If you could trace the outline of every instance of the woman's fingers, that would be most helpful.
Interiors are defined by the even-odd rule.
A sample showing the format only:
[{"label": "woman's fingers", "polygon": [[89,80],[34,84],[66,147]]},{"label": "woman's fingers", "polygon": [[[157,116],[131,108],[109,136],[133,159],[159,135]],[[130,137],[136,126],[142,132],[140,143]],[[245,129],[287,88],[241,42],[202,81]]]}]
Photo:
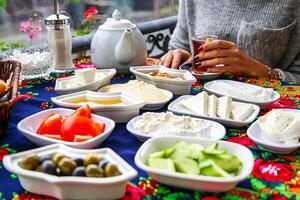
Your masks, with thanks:
[{"label": "woman's fingers", "polygon": [[211,51],[211,50],[220,48],[221,49],[228,49],[235,46],[235,44],[229,41],[221,40],[214,40],[214,41],[206,43],[201,46],[203,49],[203,50],[207,51]]},{"label": "woman's fingers", "polygon": [[169,68],[171,67],[173,58],[174,57],[173,52],[169,51],[171,52],[167,53],[163,63],[163,65]]},{"label": "woman's fingers", "polygon": [[199,59],[201,60],[205,60],[214,58],[223,57],[235,57],[236,55],[236,53],[235,52],[228,49],[215,49],[207,52],[203,51],[202,51],[197,55],[199,55]]},{"label": "woman's fingers", "polygon": [[231,57],[224,57],[222,58],[215,58],[207,60],[201,62],[201,66],[206,67],[212,66],[221,65],[221,64],[226,65],[235,63],[237,58]]},{"label": "woman's fingers", "polygon": [[177,69],[181,63],[181,61],[183,58],[183,56],[181,52],[180,51],[176,51],[175,49],[173,56],[173,58],[171,68]]}]

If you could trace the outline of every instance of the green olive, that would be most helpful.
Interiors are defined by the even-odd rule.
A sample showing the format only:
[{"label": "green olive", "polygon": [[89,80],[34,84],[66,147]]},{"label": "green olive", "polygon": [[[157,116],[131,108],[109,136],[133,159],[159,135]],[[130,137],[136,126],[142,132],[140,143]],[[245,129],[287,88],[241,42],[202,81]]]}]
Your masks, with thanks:
[{"label": "green olive", "polygon": [[62,174],[66,176],[68,176],[72,174],[72,172],[77,166],[74,160],[65,157],[63,158],[59,161],[58,165],[60,169]]},{"label": "green olive", "polygon": [[117,176],[121,174],[118,168],[115,164],[108,163],[105,167],[104,172],[106,177],[108,177]]},{"label": "green olive", "polygon": [[21,160],[23,161],[19,162],[19,166],[24,169],[30,170],[34,170],[38,167],[39,161],[39,157],[35,154],[30,154],[26,156]]},{"label": "green olive", "polygon": [[60,153],[56,153],[52,156],[52,160],[54,164],[58,165],[59,162],[65,157],[66,157],[64,154]]},{"label": "green olive", "polygon": [[87,166],[86,169],[86,176],[91,177],[104,177],[104,173],[103,170],[96,165],[95,164],[91,164]]},{"label": "green olive", "polygon": [[98,164],[99,160],[100,162],[100,157],[98,155],[94,154],[89,154],[89,156],[88,154],[84,160],[84,166],[87,166],[91,164]]}]

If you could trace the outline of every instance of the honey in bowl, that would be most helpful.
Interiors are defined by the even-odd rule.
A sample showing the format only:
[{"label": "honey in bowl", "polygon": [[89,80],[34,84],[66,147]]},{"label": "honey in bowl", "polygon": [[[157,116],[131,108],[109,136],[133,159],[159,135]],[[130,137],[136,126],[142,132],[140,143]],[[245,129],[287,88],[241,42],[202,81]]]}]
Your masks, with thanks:
[{"label": "honey in bowl", "polygon": [[93,103],[103,105],[112,105],[121,104],[125,102],[122,102],[120,98],[114,99],[89,99],[85,97],[82,98],[74,99],[66,101],[66,102],[71,103],[79,104],[82,103]]}]

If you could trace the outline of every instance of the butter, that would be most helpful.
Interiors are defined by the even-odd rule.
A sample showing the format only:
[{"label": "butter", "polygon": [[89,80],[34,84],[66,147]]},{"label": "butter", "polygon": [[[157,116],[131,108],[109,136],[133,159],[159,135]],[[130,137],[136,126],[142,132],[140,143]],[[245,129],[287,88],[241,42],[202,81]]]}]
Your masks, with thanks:
[{"label": "butter", "polygon": [[95,81],[95,79],[96,69],[94,68],[85,68],[83,69],[79,69],[75,70],[75,79],[76,83],[83,86],[84,85],[90,84],[91,83]]},{"label": "butter", "polygon": [[225,119],[229,119],[232,107],[232,98],[231,98],[227,96],[223,96],[218,99],[218,103],[217,114],[220,118]]}]

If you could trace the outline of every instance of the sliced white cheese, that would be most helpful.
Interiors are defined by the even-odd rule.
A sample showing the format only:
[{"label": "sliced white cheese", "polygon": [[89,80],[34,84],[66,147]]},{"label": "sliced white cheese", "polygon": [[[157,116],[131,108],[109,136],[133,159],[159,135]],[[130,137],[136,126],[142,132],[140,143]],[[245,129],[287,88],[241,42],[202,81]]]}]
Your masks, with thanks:
[{"label": "sliced white cheese", "polygon": [[227,96],[223,96],[218,99],[217,114],[220,118],[227,119],[229,119],[232,107],[232,98],[231,98]]},{"label": "sliced white cheese", "polygon": [[208,95],[205,91],[200,93],[195,96],[188,99],[180,102],[181,106],[182,105],[191,111],[197,114],[202,115],[207,115],[208,109]]},{"label": "sliced white cheese", "polygon": [[75,79],[78,84],[82,85],[86,85],[90,83],[94,82],[95,78],[96,69],[94,68],[83,68],[85,69],[81,69],[75,70]]},{"label": "sliced white cheese", "polygon": [[214,117],[216,117],[217,110],[218,98],[214,95],[210,95],[208,98],[208,115]]},{"label": "sliced white cheese", "polygon": [[243,121],[248,118],[253,111],[253,105],[245,103],[233,102],[232,104],[231,117],[232,119],[240,121]]}]

